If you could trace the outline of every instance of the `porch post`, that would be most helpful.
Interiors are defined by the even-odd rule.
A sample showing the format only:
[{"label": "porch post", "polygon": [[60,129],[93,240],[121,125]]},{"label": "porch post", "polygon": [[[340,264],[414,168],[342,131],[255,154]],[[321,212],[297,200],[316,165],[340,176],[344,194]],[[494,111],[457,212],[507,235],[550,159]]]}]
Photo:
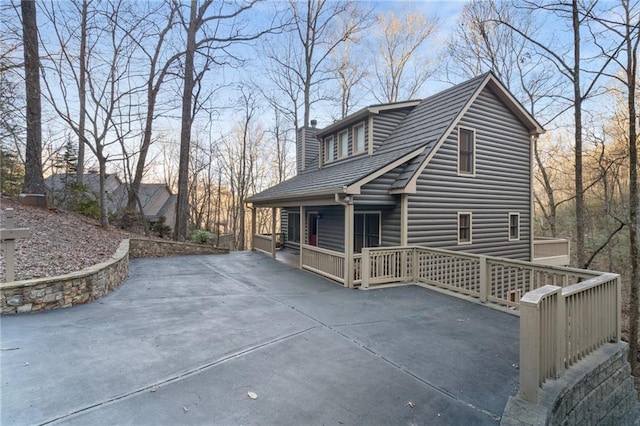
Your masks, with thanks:
[{"label": "porch post", "polygon": [[300,220],[299,241],[300,239],[299,248],[299,268],[302,269],[303,267],[303,246],[306,242],[306,209],[304,206],[300,206]]},{"label": "porch post", "polygon": [[353,262],[353,238],[354,216],[354,210],[353,201],[349,200],[345,206],[344,212],[345,216],[345,222],[344,226],[345,230],[344,237],[345,259],[344,268],[344,286],[352,289],[354,285],[353,282],[354,269]]},{"label": "porch post", "polygon": [[401,194],[401,216],[400,233],[401,231],[400,240],[400,246],[404,247],[408,246],[408,200],[409,194]]},{"label": "porch post", "polygon": [[255,251],[255,244],[256,224],[256,209],[255,205],[252,205],[251,210],[251,249]]},{"label": "porch post", "polygon": [[276,217],[277,209],[276,207],[272,207],[272,218],[271,237],[272,235],[271,242],[271,252],[272,258],[276,259]]}]

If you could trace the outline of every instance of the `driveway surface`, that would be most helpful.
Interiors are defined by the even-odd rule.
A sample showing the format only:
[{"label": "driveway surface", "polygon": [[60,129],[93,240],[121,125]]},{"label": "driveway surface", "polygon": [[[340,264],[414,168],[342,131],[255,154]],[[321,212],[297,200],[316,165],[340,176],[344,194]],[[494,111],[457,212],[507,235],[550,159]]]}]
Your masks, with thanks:
[{"label": "driveway surface", "polygon": [[238,252],[225,255],[131,260],[130,277],[118,290],[94,303],[63,310],[1,317],[0,333],[0,425],[41,424],[90,425],[447,425],[496,424],[510,395],[516,393],[518,376],[518,317],[415,286],[364,291],[350,290],[257,253]]}]

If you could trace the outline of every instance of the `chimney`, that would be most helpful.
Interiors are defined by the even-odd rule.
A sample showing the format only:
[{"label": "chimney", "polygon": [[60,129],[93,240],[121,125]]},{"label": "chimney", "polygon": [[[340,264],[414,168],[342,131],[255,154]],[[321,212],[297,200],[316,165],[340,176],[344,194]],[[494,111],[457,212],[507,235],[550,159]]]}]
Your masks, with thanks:
[{"label": "chimney", "polygon": [[311,167],[313,164],[318,165],[317,160],[319,149],[319,143],[316,137],[317,127],[317,120],[310,120],[311,127],[307,127],[299,128],[296,135],[296,169],[298,173]]}]

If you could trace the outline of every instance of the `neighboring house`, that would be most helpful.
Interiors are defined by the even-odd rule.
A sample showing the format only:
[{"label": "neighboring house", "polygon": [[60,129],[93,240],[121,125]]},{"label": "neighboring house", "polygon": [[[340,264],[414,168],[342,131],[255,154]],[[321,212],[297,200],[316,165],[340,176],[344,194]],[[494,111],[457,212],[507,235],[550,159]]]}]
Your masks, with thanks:
[{"label": "neighboring house", "polygon": [[[138,194],[145,218],[151,226],[164,220],[164,224],[173,228],[175,223],[175,210],[177,198],[165,184],[155,184],[141,183]],[[107,203],[107,212],[114,213],[121,211],[126,207],[128,194],[127,187],[115,174],[106,174],[105,179],[105,187]],[[75,174],[55,174],[45,178],[45,186],[53,202],[53,206],[64,205],[68,196],[67,185],[75,181]],[[100,190],[99,179],[99,174],[91,172],[83,175],[83,183],[91,194],[97,196]]]},{"label": "neighboring house", "polygon": [[[527,261],[540,259],[534,252],[534,239],[532,233],[532,140],[545,131],[492,73],[487,73],[424,99],[367,107],[323,129],[307,128],[298,130],[297,151],[297,176],[248,198],[252,208],[281,208],[281,227],[286,246],[309,252],[329,253],[338,251],[348,261],[364,247],[417,245]],[[564,241],[560,255],[549,256],[548,263],[557,264],[568,263],[568,242]]]}]

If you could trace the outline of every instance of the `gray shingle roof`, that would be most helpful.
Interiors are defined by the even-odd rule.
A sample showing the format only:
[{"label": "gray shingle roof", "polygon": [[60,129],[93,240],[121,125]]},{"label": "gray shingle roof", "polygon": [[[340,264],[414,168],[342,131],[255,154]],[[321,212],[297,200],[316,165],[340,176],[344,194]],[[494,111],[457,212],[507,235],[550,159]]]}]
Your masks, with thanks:
[{"label": "gray shingle roof", "polygon": [[267,202],[341,191],[343,187],[354,184],[406,155],[420,147],[425,147],[424,151],[415,157],[408,159],[401,174],[389,189],[403,189],[418,171],[422,165],[450,129],[454,126],[476,94],[490,79],[491,73],[486,73],[424,99],[409,113],[372,156],[364,156],[342,161],[319,169],[306,170],[297,176],[246,199],[250,202]]},{"label": "gray shingle roof", "polygon": [[395,150],[387,150],[370,156],[360,156],[333,164],[326,165],[322,168],[303,173],[265,190],[247,199],[248,202],[275,201],[296,196],[303,197],[318,194],[328,194],[332,192],[341,192],[343,188],[359,181],[419,148],[417,144],[411,144]]}]

